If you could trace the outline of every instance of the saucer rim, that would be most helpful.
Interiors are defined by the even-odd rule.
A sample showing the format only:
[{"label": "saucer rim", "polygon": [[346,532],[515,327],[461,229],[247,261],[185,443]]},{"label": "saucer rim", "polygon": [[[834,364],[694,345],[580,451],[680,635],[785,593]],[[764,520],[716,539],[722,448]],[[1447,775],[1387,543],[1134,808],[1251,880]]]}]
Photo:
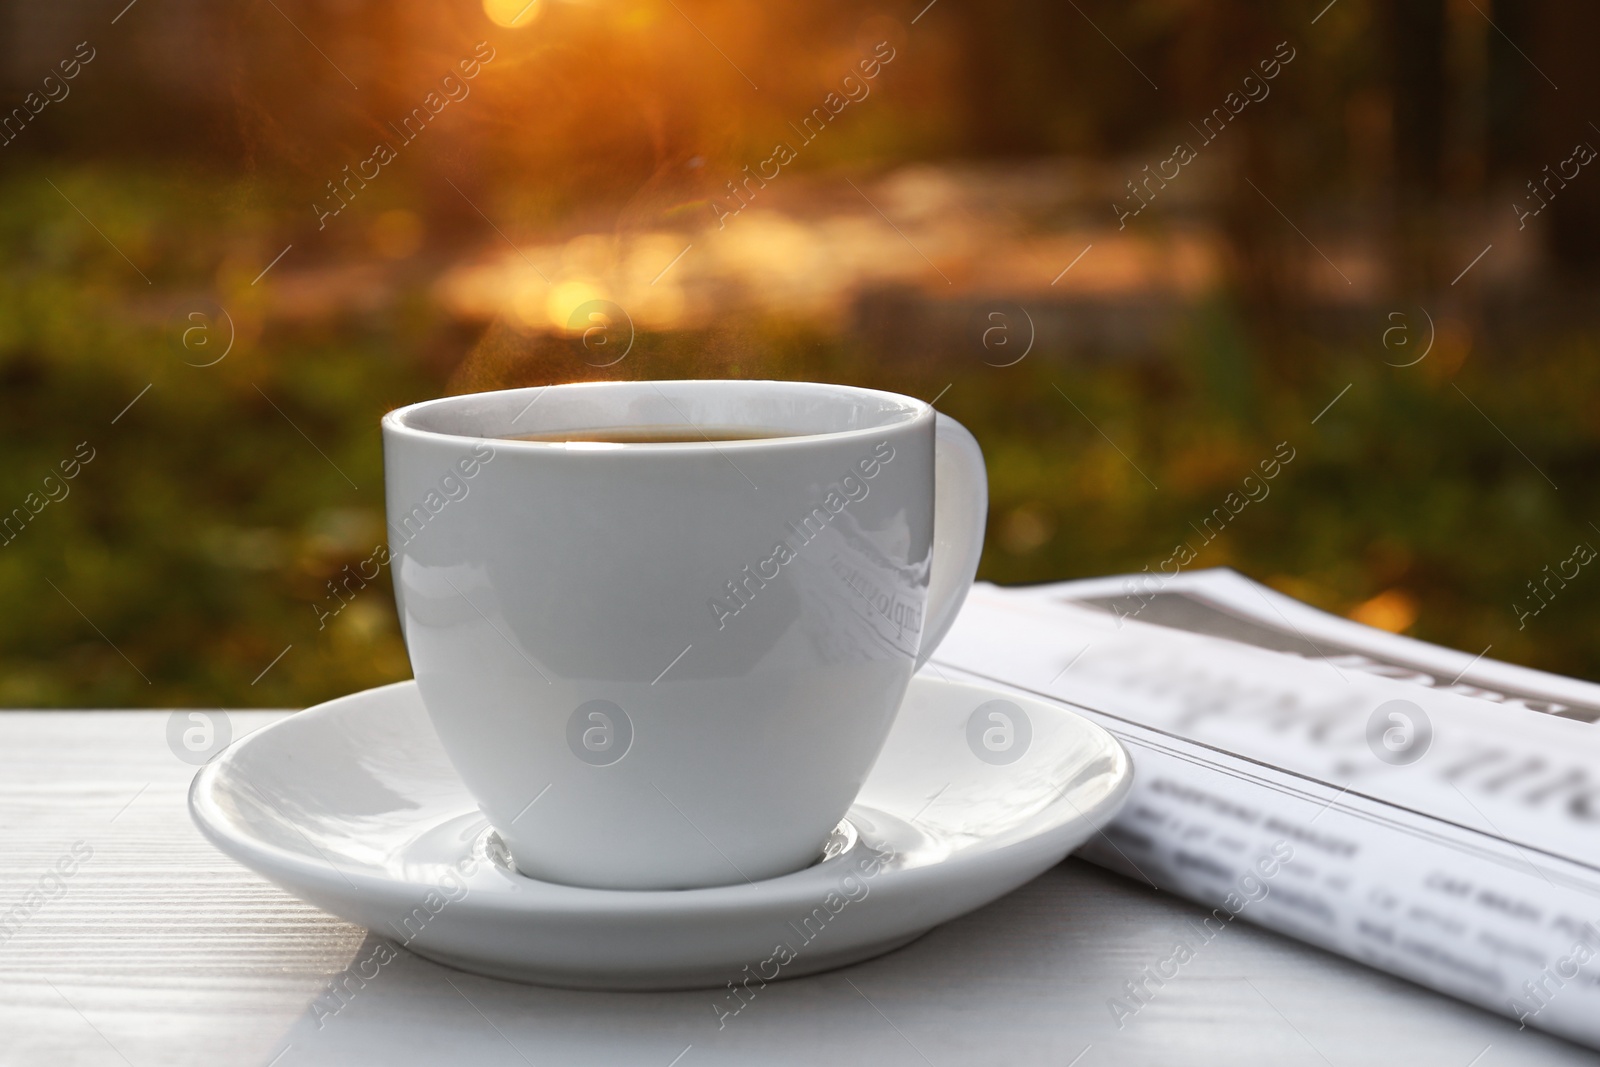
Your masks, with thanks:
[{"label": "saucer rim", "polygon": [[[309,721],[340,715],[349,705],[383,699],[388,692],[416,688],[415,680],[407,679],[346,694],[293,713],[238,738],[196,772],[187,793],[187,808],[201,834],[223,853],[304,898],[308,892],[343,899],[338,881],[368,901],[411,900],[421,883],[388,874],[344,867],[245,833],[216,801],[223,789],[216,781],[238,752],[272,730],[316,728]],[[748,882],[678,889],[620,889],[568,885],[505,872],[538,892],[534,898],[509,894],[476,894],[472,911],[512,916],[535,914],[641,919],[767,911],[787,888],[800,889],[805,900],[823,871],[832,871],[859,851],[855,849],[779,876]],[[1127,751],[1113,735],[1066,705],[1025,694],[1032,702],[1045,705],[1101,742],[1115,764],[1094,777],[1112,782],[1099,800],[1086,808],[1069,800],[1075,817],[1010,842],[974,851],[963,849],[921,866],[886,870],[873,881],[893,875],[881,888],[895,893],[927,878],[945,879],[971,865],[993,866],[998,857],[1056,847],[1056,838],[1082,838],[1103,828],[1120,809],[1133,785],[1133,766]],[[911,684],[1005,692],[991,684],[942,678],[919,672]],[[860,810],[877,810],[853,803],[845,818]],[[1032,818],[1067,798],[1064,792]],[[470,856],[474,846],[466,844],[461,855]]]}]

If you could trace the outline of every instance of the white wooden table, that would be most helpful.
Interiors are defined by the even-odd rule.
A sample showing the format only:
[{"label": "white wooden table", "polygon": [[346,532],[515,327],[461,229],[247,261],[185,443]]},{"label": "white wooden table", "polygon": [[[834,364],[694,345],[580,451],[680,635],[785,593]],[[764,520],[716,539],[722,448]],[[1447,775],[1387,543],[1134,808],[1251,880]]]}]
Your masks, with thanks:
[{"label": "white wooden table", "polygon": [[[1106,1003],[1145,967],[1168,955],[1186,920],[1199,920],[1201,909],[1071,859],[1021,890],[888,956],[842,971],[770,985],[720,1032],[709,993],[599,994],[544,989],[471,976],[401,953],[333,1014],[310,1007],[346,968],[372,954],[377,939],[292,897],[214,851],[190,824],[184,798],[194,770],[167,749],[167,712],[0,712],[0,923],[26,913],[0,940],[0,1063],[29,1065],[468,1064],[600,1064],[616,1067],[701,1067],[708,1064],[1042,1065],[1171,1064],[1353,1065],[1374,1063],[1448,1067],[1595,1063],[1596,1054],[1243,923],[1229,928],[1119,1030]],[[282,712],[230,713],[235,738],[267,724]],[[93,853],[69,875],[47,875],[77,844]]]}]

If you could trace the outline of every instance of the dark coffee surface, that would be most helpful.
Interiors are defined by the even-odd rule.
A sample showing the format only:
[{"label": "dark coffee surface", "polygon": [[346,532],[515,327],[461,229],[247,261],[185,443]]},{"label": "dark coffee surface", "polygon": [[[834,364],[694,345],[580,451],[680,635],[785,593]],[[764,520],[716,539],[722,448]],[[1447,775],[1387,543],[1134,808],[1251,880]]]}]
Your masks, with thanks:
[{"label": "dark coffee surface", "polygon": [[571,442],[640,444],[661,443],[727,442],[746,440],[762,440],[799,435],[787,431],[755,426],[730,427],[726,426],[637,425],[589,429],[554,430],[505,436],[506,440],[564,443]]}]

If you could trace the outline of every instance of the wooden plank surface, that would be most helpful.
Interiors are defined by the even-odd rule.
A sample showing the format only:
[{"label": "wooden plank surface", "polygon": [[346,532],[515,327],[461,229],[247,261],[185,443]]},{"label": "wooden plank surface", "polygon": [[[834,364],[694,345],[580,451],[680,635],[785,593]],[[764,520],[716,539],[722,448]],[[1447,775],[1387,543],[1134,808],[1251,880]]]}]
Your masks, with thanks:
[{"label": "wooden plank surface", "polygon": [[[770,985],[719,1030],[713,992],[602,994],[549,990],[466,975],[401,952],[334,1015],[311,1007],[345,968],[373,953],[377,939],[292,897],[218,854],[197,834],[184,807],[193,768],[168,750],[166,712],[2,712],[0,716],[0,914],[27,912],[0,946],[0,1064],[52,1065],[561,1064],[672,1067],[730,1064],[1024,1065],[1329,1064],[1405,1063],[1408,1067],[1595,1063],[1596,1054],[1243,923],[1224,930],[1119,1027],[1107,1003],[1163,957],[1203,910],[1072,859],[1015,893],[892,954],[847,970]],[[282,713],[237,711],[228,715],[237,737]]]}]

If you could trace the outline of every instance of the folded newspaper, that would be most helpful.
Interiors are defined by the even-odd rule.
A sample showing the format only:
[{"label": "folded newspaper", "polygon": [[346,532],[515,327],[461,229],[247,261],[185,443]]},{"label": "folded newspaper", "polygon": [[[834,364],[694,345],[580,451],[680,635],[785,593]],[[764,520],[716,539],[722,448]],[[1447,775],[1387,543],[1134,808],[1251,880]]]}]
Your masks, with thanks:
[{"label": "folded newspaper", "polygon": [[[1600,686],[1384,633],[1319,611],[1227,570],[1208,570],[1166,578],[1144,574],[1013,589],[978,584],[933,665],[1067,702],[1118,737],[1132,755],[1136,782],[1122,813],[1080,853],[1102,866],[1594,1048],[1600,1046],[1600,787]],[[1111,1013],[1138,1011],[1139,1004],[1111,998]]]}]

